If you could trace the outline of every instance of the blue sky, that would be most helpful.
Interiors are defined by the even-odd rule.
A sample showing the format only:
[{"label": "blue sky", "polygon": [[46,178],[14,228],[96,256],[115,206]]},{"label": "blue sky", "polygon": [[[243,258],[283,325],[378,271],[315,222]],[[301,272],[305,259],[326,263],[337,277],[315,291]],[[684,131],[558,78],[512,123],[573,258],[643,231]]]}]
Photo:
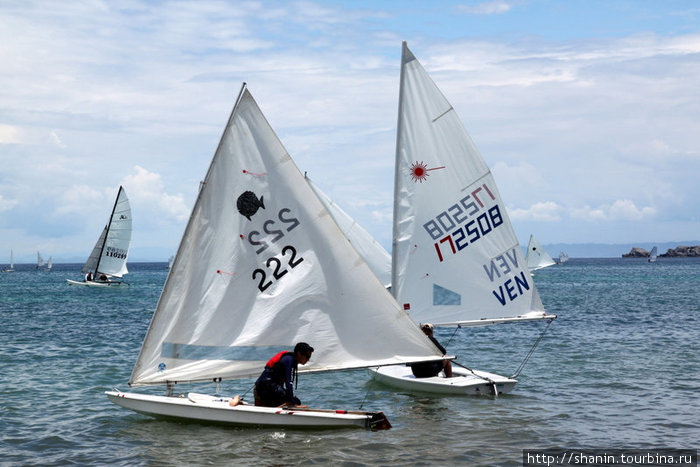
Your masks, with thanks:
[{"label": "blue sky", "polygon": [[194,199],[242,82],[246,83],[300,169],[307,172],[323,190],[362,224],[386,247],[390,248],[394,152],[401,43],[404,39],[456,109],[493,172],[522,244],[532,232],[541,243],[648,243],[700,239],[700,105],[700,4],[694,1],[323,1],[196,1],[9,1],[0,5],[0,264],[13,248],[16,262],[33,261],[38,250],[57,261],[83,261],[107,219],[119,185],[124,185],[132,205],[134,223],[132,260],[166,260],[176,249]]}]

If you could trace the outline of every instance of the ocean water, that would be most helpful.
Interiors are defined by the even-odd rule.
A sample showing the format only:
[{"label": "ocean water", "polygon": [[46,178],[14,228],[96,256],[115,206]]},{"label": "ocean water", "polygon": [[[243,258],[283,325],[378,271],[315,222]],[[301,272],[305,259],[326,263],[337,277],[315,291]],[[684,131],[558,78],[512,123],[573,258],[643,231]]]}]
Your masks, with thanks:
[{"label": "ocean water", "polygon": [[[700,323],[700,259],[661,259],[652,264],[636,259],[577,259],[536,272],[534,279],[547,310],[558,315],[520,375],[514,394],[497,397],[455,397],[409,394],[375,383],[364,370],[301,376],[297,392],[305,404],[328,408],[383,410],[393,425],[392,430],[373,432],[360,429],[302,430],[224,427],[156,420],[112,405],[103,393],[116,386],[124,390],[167,273],[164,263],[130,264],[129,287],[117,290],[68,287],[65,278],[80,279],[79,265],[55,265],[51,272],[33,270],[33,265],[18,265],[16,273],[0,273],[0,465],[328,465],[521,465],[523,449],[566,448],[595,449],[697,448],[700,437]],[[459,329],[437,329],[437,337],[464,365],[505,375],[513,374],[543,329],[544,322]],[[252,381],[222,383],[223,394],[243,394],[250,390]],[[200,392],[215,392],[213,384],[193,388]]]}]

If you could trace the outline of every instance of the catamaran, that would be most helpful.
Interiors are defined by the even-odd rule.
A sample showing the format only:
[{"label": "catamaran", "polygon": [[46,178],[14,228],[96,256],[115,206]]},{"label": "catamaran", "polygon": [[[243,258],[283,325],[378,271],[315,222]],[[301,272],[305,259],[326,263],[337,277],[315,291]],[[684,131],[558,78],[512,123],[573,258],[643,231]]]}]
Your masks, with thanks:
[{"label": "catamaran", "polygon": [[[396,149],[391,290],[398,303],[419,323],[430,323],[436,326],[470,326],[541,320],[551,321],[556,315],[546,313],[529,273],[516,236],[491,172],[451,105],[404,42],[403,46]],[[453,377],[415,378],[408,366],[386,366],[370,370],[377,380],[403,389],[452,394],[499,394],[513,391],[518,373],[507,377],[453,365]]]},{"label": "catamaran", "polygon": [[386,428],[390,426],[383,412],[256,406],[235,395],[226,397],[190,392],[177,397],[174,390],[179,383],[207,383],[258,377],[268,359],[277,352],[291,349],[296,342],[307,342],[316,349],[310,362],[300,367],[298,374],[435,360],[442,357],[384,287],[341,231],[303,177],[244,84],[198,195],[129,381],[131,387],[160,385],[165,388],[165,396],[115,390],[106,392],[110,400],[122,407],[153,416],[243,425],[261,425],[291,427],[347,427]]},{"label": "catamaran", "polygon": [[74,286],[105,287],[115,287],[127,284],[120,280],[128,271],[126,265],[132,230],[132,221],[130,204],[123,187],[120,185],[109,220],[100,235],[90,255],[81,271],[85,276],[84,281],[78,281],[67,279],[68,284]]}]

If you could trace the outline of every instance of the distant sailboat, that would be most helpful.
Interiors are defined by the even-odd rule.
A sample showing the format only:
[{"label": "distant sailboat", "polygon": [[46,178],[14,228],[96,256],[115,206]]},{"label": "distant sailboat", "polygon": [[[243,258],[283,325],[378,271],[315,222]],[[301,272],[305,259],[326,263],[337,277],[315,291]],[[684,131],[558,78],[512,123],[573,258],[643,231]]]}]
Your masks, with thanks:
[{"label": "distant sailboat", "polygon": [[13,250],[11,250],[10,256],[10,260],[9,267],[7,268],[2,270],[2,272],[13,272],[15,271],[14,267]]},{"label": "distant sailboat", "polygon": [[112,280],[112,278],[119,278],[128,273],[126,265],[132,230],[132,222],[130,205],[124,189],[120,186],[110,217],[82,270],[86,276],[84,281],[67,280],[69,285],[97,287],[110,287],[119,286],[126,283],[119,280]]},{"label": "distant sailboat", "polygon": [[657,246],[654,246],[651,251],[648,260],[648,262],[655,262],[657,259]]},{"label": "distant sailboat", "polygon": [[166,269],[171,269],[172,267],[175,256],[173,255],[169,258],[168,263],[166,266]]},{"label": "distant sailboat", "polygon": [[[394,188],[392,291],[398,302],[416,322],[442,326],[459,327],[536,320],[552,320],[557,316],[546,313],[534,283],[530,277],[516,236],[490,170],[451,105],[404,42],[403,44]],[[509,392],[515,387],[517,373],[511,378],[476,370],[452,366],[453,378],[442,377],[416,378],[408,366],[381,367],[373,371],[378,380],[403,389],[448,394],[496,394]]]},{"label": "distant sailboat", "polygon": [[40,256],[40,252],[37,252],[37,263],[36,268],[37,270],[42,268],[43,267],[45,263],[41,255]]},{"label": "distant sailboat", "polygon": [[569,258],[568,254],[562,251],[562,252],[559,253],[558,260],[558,264],[562,264],[568,261],[569,259]]},{"label": "distant sailboat", "polygon": [[531,272],[537,270],[556,264],[554,260],[531,234],[529,241],[526,256],[526,263],[528,268]]},{"label": "distant sailboat", "polygon": [[51,271],[53,263],[52,262],[52,257],[50,256],[47,262],[47,266],[46,269],[47,271]]},{"label": "distant sailboat", "polygon": [[316,349],[310,361],[298,373],[339,370],[440,359],[441,355],[403,311],[351,245],[307,183],[244,84],[200,190],[129,381],[129,386],[164,385],[165,396],[113,390],[106,393],[112,403],[148,415],[218,423],[296,427],[344,427],[389,428],[383,413],[294,407],[259,407],[236,398],[190,393],[184,397],[172,396],[175,383],[232,380],[258,376],[271,356],[293,347],[295,342],[308,342]]}]

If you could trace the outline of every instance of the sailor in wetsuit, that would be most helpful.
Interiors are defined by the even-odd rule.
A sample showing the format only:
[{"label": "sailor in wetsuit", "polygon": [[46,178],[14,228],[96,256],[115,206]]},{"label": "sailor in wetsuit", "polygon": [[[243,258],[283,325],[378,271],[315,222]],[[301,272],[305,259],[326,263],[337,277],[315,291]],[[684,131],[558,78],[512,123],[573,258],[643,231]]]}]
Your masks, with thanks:
[{"label": "sailor in wetsuit", "polygon": [[293,352],[285,351],[278,353],[268,361],[262,373],[254,385],[255,406],[277,407],[287,405],[301,405],[300,400],[294,396],[294,389],[293,384],[296,378],[297,364],[306,364],[309,360],[314,349],[307,343],[301,342],[296,344]]},{"label": "sailor in wetsuit", "polygon": [[[450,360],[437,360],[439,361],[434,361],[415,363],[411,364],[412,373],[417,378],[435,377],[443,370],[447,378],[452,377],[452,368]],[[441,345],[433,335],[433,325],[429,323],[426,323],[421,326],[421,329],[424,333],[442,353],[444,357],[446,353],[445,348]]]}]

